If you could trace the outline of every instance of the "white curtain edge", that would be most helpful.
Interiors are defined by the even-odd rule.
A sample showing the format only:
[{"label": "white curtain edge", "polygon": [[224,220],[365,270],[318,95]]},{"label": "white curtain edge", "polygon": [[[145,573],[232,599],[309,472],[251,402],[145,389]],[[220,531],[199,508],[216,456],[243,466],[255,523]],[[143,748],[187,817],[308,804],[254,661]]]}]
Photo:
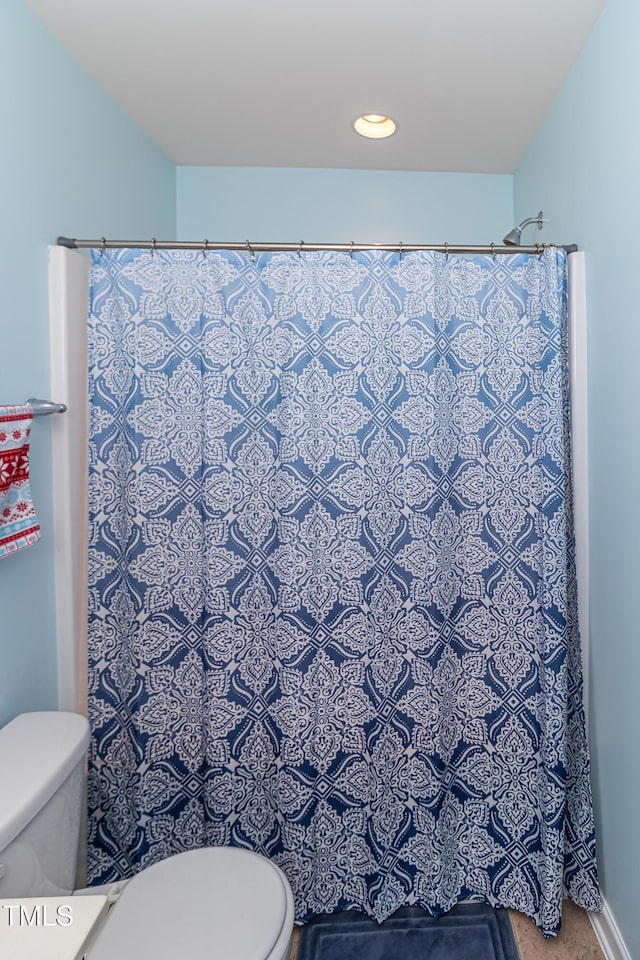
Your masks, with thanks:
[{"label": "white curtain edge", "polygon": [[54,544],[55,590],[59,709],[87,714],[88,493],[88,422],[89,412],[87,390],[87,323],[89,280],[89,262],[86,256],[59,246],[49,246],[49,324],[51,371],[51,399],[67,404],[67,413],[52,417],[52,477],[54,512]]},{"label": "white curtain edge", "polygon": [[585,712],[588,724],[589,652],[589,537],[588,484],[588,401],[587,378],[587,316],[586,301],[585,256],[583,250],[569,255],[568,260],[569,352],[572,434],[572,463],[577,584],[578,588],[578,615],[582,649]]}]

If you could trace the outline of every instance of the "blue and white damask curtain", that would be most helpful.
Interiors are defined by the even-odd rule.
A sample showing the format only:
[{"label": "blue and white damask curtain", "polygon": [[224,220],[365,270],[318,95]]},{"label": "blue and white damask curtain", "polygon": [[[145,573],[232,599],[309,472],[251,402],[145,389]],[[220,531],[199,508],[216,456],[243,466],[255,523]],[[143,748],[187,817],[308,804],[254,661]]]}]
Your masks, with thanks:
[{"label": "blue and white damask curtain", "polygon": [[563,881],[573,899],[591,910],[599,907],[577,626],[568,445],[566,262],[564,252],[493,257],[317,253],[260,255],[132,251],[95,254],[92,265],[90,324],[90,715],[91,721],[89,874],[93,884],[122,877],[168,855],[209,844],[249,846],[278,862],[293,884],[298,917],[356,907],[381,921],[406,903],[440,914],[460,900],[478,899],[523,911],[549,935],[559,928]]}]

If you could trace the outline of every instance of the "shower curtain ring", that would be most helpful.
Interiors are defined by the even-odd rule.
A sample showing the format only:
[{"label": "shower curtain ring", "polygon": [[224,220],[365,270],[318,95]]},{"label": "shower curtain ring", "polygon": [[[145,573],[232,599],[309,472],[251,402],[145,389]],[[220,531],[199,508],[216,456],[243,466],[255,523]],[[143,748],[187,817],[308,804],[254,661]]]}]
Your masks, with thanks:
[{"label": "shower curtain ring", "polygon": [[298,257],[301,259],[301,253],[304,242],[302,239],[299,243],[298,247],[297,252]]},{"label": "shower curtain ring", "polygon": [[492,257],[495,261],[496,256],[495,249],[495,243],[493,242],[490,244],[492,253]]},{"label": "shower curtain ring", "polygon": [[105,237],[103,236],[101,239],[101,245],[100,254],[101,258],[103,256],[106,249],[106,244],[107,242]]},{"label": "shower curtain ring", "polygon": [[353,258],[353,254],[354,242],[353,239],[350,243],[350,256],[352,260]]},{"label": "shower curtain ring", "polygon": [[449,247],[448,242],[444,242],[445,252],[445,261],[448,261],[449,257]]},{"label": "shower curtain ring", "polygon": [[156,254],[157,241],[155,237],[153,237],[151,241],[151,255],[152,257]]},{"label": "shower curtain ring", "polygon": [[206,255],[208,251],[208,247],[209,243],[208,239],[203,240],[203,245],[202,252],[203,258],[206,258]]},{"label": "shower curtain ring", "polygon": [[544,251],[544,245],[543,245],[539,243],[537,241],[535,245],[536,249],[536,253],[539,258],[541,257]]},{"label": "shower curtain ring", "polygon": [[403,251],[403,243],[401,240],[399,243],[399,261],[400,263]]},{"label": "shower curtain ring", "polygon": [[248,239],[245,242],[247,248],[251,255],[251,260],[254,261],[255,259],[255,253]]}]

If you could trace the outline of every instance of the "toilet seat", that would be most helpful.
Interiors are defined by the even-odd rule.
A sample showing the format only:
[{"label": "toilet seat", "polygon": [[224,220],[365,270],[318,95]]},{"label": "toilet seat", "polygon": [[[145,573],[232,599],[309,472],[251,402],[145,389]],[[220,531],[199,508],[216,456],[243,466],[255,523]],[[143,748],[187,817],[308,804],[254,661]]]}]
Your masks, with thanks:
[{"label": "toilet seat", "polygon": [[293,900],[288,883],[277,866],[262,856],[240,848],[210,847],[178,854],[146,868],[126,884],[87,953],[87,960],[138,960],[146,956],[159,960],[176,960],[183,957],[196,960],[278,960],[285,955],[293,923]]}]

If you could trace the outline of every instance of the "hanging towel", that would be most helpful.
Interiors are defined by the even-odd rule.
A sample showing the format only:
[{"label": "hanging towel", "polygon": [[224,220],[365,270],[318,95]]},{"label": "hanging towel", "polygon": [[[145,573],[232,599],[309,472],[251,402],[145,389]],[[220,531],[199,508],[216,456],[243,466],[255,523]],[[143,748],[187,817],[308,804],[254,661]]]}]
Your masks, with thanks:
[{"label": "hanging towel", "polygon": [[0,558],[36,542],[40,537],[40,528],[32,502],[29,480],[29,440],[31,429],[32,411],[29,405],[15,406],[0,406]]}]

